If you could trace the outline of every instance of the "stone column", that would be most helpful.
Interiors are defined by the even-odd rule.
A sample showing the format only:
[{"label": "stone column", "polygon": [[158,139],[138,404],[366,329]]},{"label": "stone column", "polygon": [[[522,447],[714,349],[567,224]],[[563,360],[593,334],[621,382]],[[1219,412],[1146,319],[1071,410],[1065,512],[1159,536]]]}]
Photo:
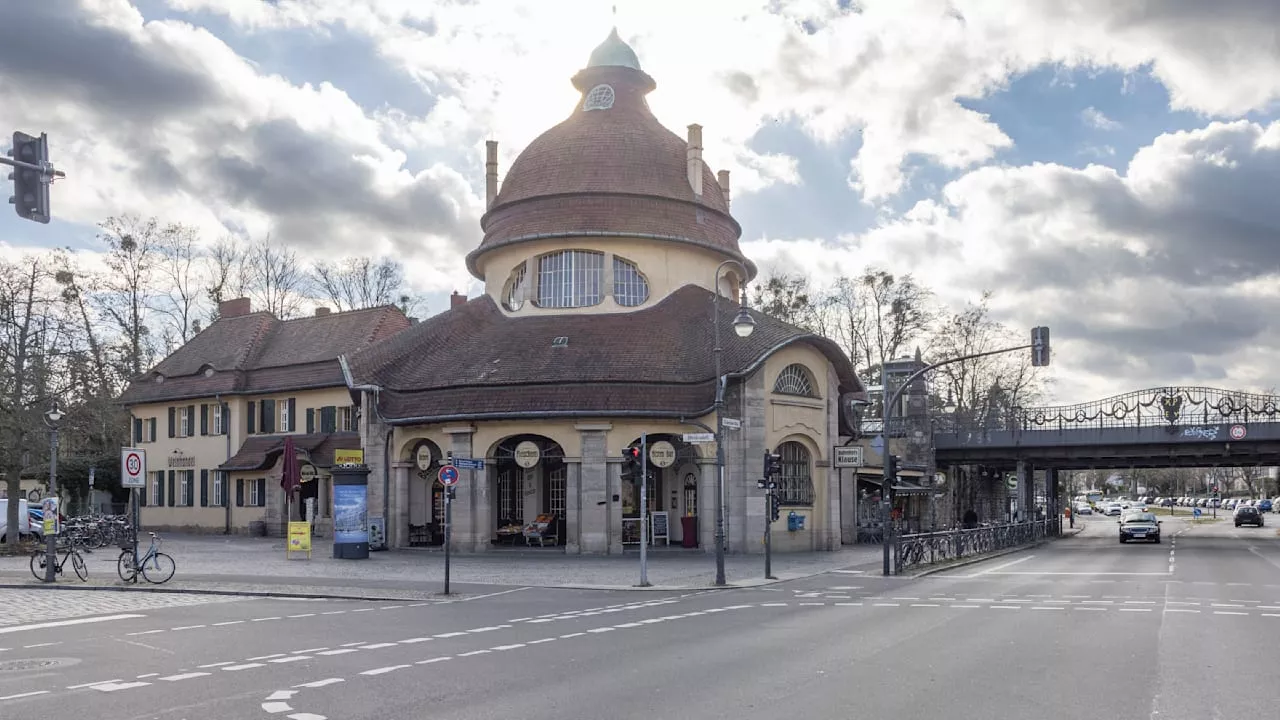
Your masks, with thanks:
[{"label": "stone column", "polygon": [[1017,478],[1017,489],[1016,498],[1018,517],[1019,521],[1024,522],[1034,519],[1034,467],[1029,461],[1021,460],[1017,464],[1016,472]]},{"label": "stone column", "polygon": [[[392,427],[379,421],[372,393],[364,392],[362,398],[363,437],[362,442],[365,464],[369,470],[367,490],[367,512],[369,517],[383,517],[388,533],[390,533],[391,518],[385,517],[386,511],[384,500],[387,496],[387,487],[390,469],[386,464],[385,453],[388,433],[392,432]],[[390,537],[385,538],[390,548]]]},{"label": "stone column", "polygon": [[581,486],[581,471],[582,465],[580,460],[565,460],[566,485],[565,514],[565,538],[563,538],[566,554],[579,554],[583,552],[581,540],[583,509],[583,500]]},{"label": "stone column", "polygon": [[576,426],[580,433],[582,450],[580,462],[570,469],[567,480],[569,498],[577,498],[578,515],[567,521],[567,534],[576,546],[576,552],[592,554],[612,552],[610,520],[611,498],[609,477],[618,472],[618,466],[607,462],[608,455],[606,446],[607,432],[612,426],[606,423],[585,423]]},{"label": "stone column", "polygon": [[1045,469],[1045,476],[1046,519],[1051,520],[1058,517],[1061,513],[1061,509],[1059,506],[1059,494],[1058,469]]},{"label": "stone column", "polygon": [[[490,503],[490,486],[489,475],[494,469],[487,463],[485,471],[459,470],[460,478],[452,504],[452,517],[451,540],[453,547],[462,551],[483,552],[489,549],[493,531],[493,519]],[[472,425],[446,426],[443,430],[451,439],[442,450],[453,452],[454,457],[474,458],[472,441],[475,429]]]},{"label": "stone column", "polygon": [[621,500],[622,470],[621,458],[607,458],[605,473],[605,502],[607,545],[607,552],[611,554],[621,554],[625,552],[622,540],[622,528],[623,508]]},{"label": "stone column", "polygon": [[416,466],[414,462],[392,461],[391,497],[390,516],[387,521],[388,546],[396,548],[408,547],[409,501],[409,488],[410,474]]},{"label": "stone column", "polygon": [[714,456],[709,458],[699,458],[698,465],[700,470],[698,481],[698,523],[699,545],[704,552],[711,554],[715,554],[715,504],[717,500],[717,467]]}]

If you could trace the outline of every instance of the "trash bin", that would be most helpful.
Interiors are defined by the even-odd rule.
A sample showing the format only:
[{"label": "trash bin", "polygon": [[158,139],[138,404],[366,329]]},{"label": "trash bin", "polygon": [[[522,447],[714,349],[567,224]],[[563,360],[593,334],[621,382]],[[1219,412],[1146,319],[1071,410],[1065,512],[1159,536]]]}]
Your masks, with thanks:
[{"label": "trash bin", "polygon": [[697,516],[681,516],[682,536],[682,548],[694,548],[698,546],[697,527]]}]

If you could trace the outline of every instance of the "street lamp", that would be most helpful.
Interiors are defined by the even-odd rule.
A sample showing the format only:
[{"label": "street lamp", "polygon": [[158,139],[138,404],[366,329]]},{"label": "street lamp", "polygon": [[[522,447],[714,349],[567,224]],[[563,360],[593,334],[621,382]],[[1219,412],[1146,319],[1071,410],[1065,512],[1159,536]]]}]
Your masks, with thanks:
[{"label": "street lamp", "polygon": [[750,336],[755,329],[755,321],[748,309],[745,282],[749,273],[741,263],[735,260],[726,260],[717,267],[712,286],[713,292],[714,346],[713,354],[716,382],[715,400],[716,428],[715,434],[717,477],[717,497],[715,523],[716,585],[721,586],[726,585],[725,566],[725,541],[724,518],[725,492],[725,466],[723,408],[726,379],[722,372],[719,303],[721,274],[726,266],[734,265],[741,269],[743,281],[740,287],[740,307],[733,324],[735,332],[741,339]]},{"label": "street lamp", "polygon": [[[54,399],[50,409],[44,415],[46,422],[51,430],[49,489],[50,496],[56,499],[58,495],[57,480],[57,459],[59,442],[58,435],[58,424],[64,415]],[[45,582],[54,582],[56,574],[56,543],[57,515],[58,509],[56,501],[52,509],[54,513],[51,527],[49,523],[48,510],[42,515],[46,530],[54,529],[54,532],[45,531],[46,554],[45,567]]]}]

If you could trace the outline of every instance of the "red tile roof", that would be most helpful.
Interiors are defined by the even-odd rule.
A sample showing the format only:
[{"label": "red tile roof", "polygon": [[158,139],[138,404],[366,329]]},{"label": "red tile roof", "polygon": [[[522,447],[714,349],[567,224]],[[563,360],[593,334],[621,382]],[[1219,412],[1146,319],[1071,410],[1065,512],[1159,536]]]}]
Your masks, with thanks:
[{"label": "red tile roof", "polygon": [[[480,278],[478,259],[491,249],[551,234],[564,236],[617,235],[659,236],[714,249],[744,262],[754,276],[755,266],[741,254],[738,241],[742,229],[729,213],[729,206],[712,170],[702,162],[702,193],[695,194],[688,181],[687,141],[664,127],[651,112],[643,96],[655,86],[650,76],[639,70],[618,65],[584,68],[573,80],[584,95],[569,117],[534,140],[513,163],[491,208],[481,220],[486,235],[480,246],[467,257],[468,268]],[[612,108],[582,111],[589,90],[599,84],[608,84],[616,91]]]},{"label": "red tile roof", "polygon": [[411,321],[394,305],[279,321],[267,311],[217,320],[145,374],[133,381],[118,400],[126,405],[221,395],[277,392],[344,385],[344,379],[337,358],[369,346],[409,327]]},{"label": "red tile roof", "polygon": [[[504,316],[487,294],[427,320],[390,339],[353,355],[349,360],[354,383],[379,385],[380,413],[391,420],[517,417],[539,414],[564,416],[645,414],[655,416],[695,415],[708,411],[714,399],[712,292],[696,286],[685,286],[651,308],[625,313],[514,317]],[[723,298],[719,305],[724,371],[731,375],[750,372],[780,347],[803,342],[817,347],[838,370],[841,393],[862,391],[848,357],[831,341],[759,313],[752,313],[758,324],[750,338],[738,338],[731,327],[738,305]],[[552,345],[557,337],[568,338],[565,346]]]}]

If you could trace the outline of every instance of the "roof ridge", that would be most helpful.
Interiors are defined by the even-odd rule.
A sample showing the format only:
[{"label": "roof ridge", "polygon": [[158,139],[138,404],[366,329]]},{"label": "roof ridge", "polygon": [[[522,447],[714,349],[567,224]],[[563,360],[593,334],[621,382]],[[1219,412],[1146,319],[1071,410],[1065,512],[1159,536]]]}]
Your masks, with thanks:
[{"label": "roof ridge", "polygon": [[280,322],[284,323],[299,322],[348,315],[352,315],[358,313],[384,310],[388,308],[395,307],[394,304],[387,303],[379,305],[351,309],[343,311],[331,311],[327,314],[315,315],[305,315],[293,318],[285,319]]}]

